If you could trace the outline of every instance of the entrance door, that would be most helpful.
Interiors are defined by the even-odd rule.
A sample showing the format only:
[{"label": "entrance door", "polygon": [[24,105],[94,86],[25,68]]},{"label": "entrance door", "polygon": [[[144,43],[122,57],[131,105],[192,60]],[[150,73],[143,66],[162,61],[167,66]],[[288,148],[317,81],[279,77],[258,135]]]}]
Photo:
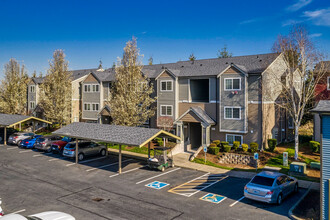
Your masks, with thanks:
[{"label": "entrance door", "polygon": [[200,123],[190,123],[190,133],[189,131],[191,147],[193,149],[198,149],[201,145],[201,127]]}]

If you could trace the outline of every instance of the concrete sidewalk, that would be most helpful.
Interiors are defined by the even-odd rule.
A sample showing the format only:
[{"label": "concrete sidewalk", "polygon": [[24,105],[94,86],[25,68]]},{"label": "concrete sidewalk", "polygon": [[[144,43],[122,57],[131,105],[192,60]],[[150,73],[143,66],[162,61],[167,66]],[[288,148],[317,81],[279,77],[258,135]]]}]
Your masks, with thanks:
[{"label": "concrete sidewalk", "polygon": [[[190,153],[182,153],[175,155],[173,158],[175,166],[177,166],[196,170],[217,174],[225,174],[229,176],[250,179],[256,175],[256,173],[254,172],[236,171],[218,168],[216,167],[190,162],[189,159],[191,155]],[[298,180],[299,184],[299,187],[320,190],[320,183],[302,180]],[[134,159],[144,160],[148,158],[148,155],[132,152],[126,151],[122,151],[122,155],[127,157],[136,158]],[[115,154],[119,154],[119,150],[115,149],[109,149],[109,153]]]}]

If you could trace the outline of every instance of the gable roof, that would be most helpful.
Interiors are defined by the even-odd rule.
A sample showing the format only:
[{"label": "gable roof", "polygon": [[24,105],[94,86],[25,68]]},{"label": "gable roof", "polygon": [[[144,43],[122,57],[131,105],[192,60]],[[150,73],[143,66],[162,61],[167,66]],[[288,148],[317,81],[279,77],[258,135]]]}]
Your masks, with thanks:
[{"label": "gable roof", "polygon": [[215,122],[203,109],[198,106],[193,106],[195,107],[191,107],[176,120],[175,121],[174,123],[181,120],[184,116],[190,113],[191,111],[196,114],[197,117],[201,119],[201,121],[202,121],[208,125],[214,125],[215,123]]},{"label": "gable roof", "polygon": [[52,123],[45,120],[30,116],[21,115],[5,114],[0,113],[0,126],[7,126],[11,127],[17,124],[30,120],[35,120],[50,124],[52,124]]},{"label": "gable roof", "polygon": [[320,100],[316,107],[309,112],[318,113],[324,113],[329,114],[330,112],[330,100]]}]

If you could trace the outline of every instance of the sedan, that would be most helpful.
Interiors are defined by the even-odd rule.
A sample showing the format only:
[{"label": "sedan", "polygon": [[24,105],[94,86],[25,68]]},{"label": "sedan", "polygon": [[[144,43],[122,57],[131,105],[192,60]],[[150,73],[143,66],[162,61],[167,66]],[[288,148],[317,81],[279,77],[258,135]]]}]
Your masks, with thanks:
[{"label": "sedan", "polygon": [[72,216],[68,214],[62,212],[52,211],[47,211],[49,212],[44,212],[28,216],[24,216],[19,214],[13,214],[3,215],[5,216],[1,217],[1,220],[60,220],[58,219],[65,220],[74,220],[76,219]]},{"label": "sedan", "polygon": [[296,178],[285,175],[277,172],[263,171],[255,176],[244,188],[244,196],[247,198],[258,201],[269,203],[275,203],[279,205],[282,203],[283,199],[289,195],[294,192],[298,192],[298,183]]},{"label": "sedan", "polygon": [[19,146],[21,142],[25,139],[29,137],[31,137],[35,135],[34,133],[24,132],[17,132],[19,133],[14,133],[14,134],[9,136],[8,143],[9,144],[15,144]]},{"label": "sedan", "polygon": [[[88,141],[82,141],[78,143],[78,158],[79,160],[83,160],[86,156],[91,156],[98,155],[105,156],[107,148],[103,145],[100,145],[96,143]],[[69,142],[64,148],[63,152],[63,156],[69,157],[70,158],[75,158],[76,148],[76,143],[74,142]]]},{"label": "sedan", "polygon": [[42,135],[35,135],[32,137],[30,137],[21,141],[19,145],[19,147],[24,148],[32,148],[30,149],[34,148],[34,146],[38,138],[42,137]]},{"label": "sedan", "polygon": [[42,150],[40,151],[45,151],[49,153],[52,151],[51,144],[52,146],[52,143],[56,142],[62,139],[61,137],[52,135],[48,135],[50,136],[44,136],[37,139],[35,145],[35,149]]}]

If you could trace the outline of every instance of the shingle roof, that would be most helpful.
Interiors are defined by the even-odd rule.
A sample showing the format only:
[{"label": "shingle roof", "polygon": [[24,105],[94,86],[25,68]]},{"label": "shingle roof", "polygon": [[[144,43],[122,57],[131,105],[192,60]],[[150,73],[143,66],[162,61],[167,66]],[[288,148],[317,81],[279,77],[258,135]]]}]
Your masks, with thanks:
[{"label": "shingle roof", "polygon": [[130,127],[117,125],[97,124],[91,123],[75,122],[64,127],[52,133],[54,134],[67,136],[90,140],[101,141],[110,143],[127,145],[132,146],[143,146],[149,140],[159,135],[163,135],[179,139],[178,137],[167,132],[157,129],[146,128],[138,127]]},{"label": "shingle roof", "polygon": [[322,113],[330,113],[330,100],[320,100],[316,107],[309,112]]},{"label": "shingle roof", "polygon": [[176,120],[174,123],[177,123],[175,122],[179,121],[187,114],[191,111],[195,113],[197,116],[198,117],[204,122],[209,125],[214,125],[215,123],[215,122],[202,108],[198,106],[193,106],[195,107],[191,107],[177,119]]},{"label": "shingle roof", "polygon": [[19,115],[3,114],[0,113],[0,125],[3,126],[9,126],[18,122],[24,120],[28,118],[30,118],[30,116]]}]

